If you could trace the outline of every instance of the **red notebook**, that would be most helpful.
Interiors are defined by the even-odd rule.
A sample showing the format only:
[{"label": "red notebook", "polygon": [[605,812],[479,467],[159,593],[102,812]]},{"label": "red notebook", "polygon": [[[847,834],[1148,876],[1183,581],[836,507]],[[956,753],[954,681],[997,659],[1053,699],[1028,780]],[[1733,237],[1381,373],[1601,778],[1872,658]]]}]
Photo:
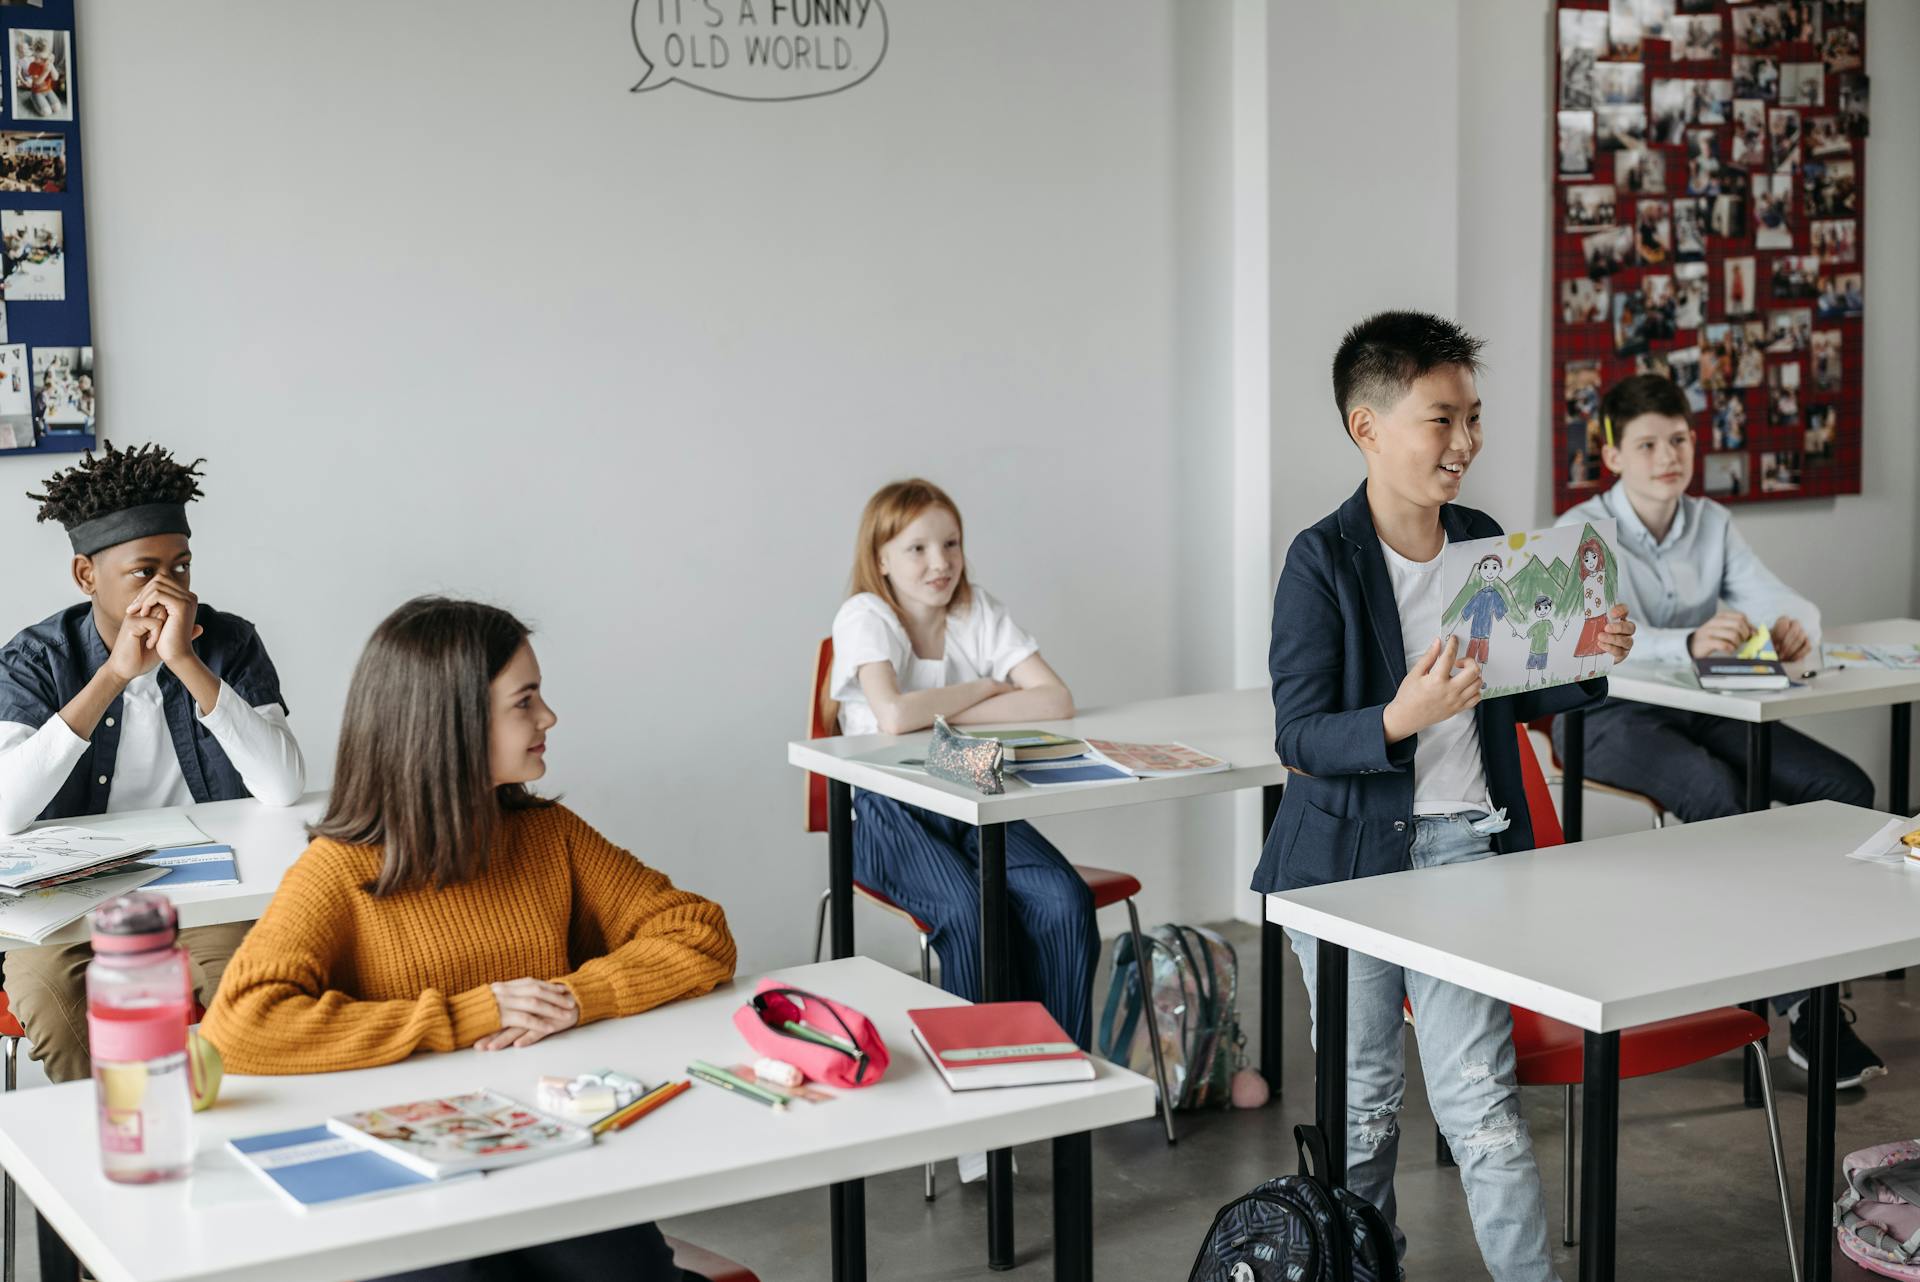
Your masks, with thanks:
[{"label": "red notebook", "polygon": [[962,1090],[1092,1080],[1096,1074],[1091,1060],[1038,1002],[1022,1001],[909,1010],[914,1036],[952,1090]]}]

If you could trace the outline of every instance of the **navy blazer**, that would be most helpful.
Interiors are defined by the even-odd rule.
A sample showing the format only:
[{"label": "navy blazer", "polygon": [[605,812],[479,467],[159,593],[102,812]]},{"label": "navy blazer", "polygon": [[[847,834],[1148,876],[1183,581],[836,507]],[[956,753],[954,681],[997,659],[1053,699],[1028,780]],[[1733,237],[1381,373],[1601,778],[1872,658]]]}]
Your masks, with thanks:
[{"label": "navy blazer", "polygon": [[[1263,893],[1396,872],[1408,867],[1413,828],[1415,735],[1388,746],[1381,717],[1407,674],[1398,607],[1363,485],[1337,511],[1298,535],[1288,553],[1275,595],[1269,662],[1275,711],[1276,751],[1291,774],[1251,886]],[[1483,701],[1474,709],[1491,804],[1506,810],[1511,826],[1494,838],[1499,854],[1533,847],[1533,834],[1522,781],[1515,723],[1595,705],[1607,694],[1605,677]],[[1446,504],[1439,515],[1449,542],[1460,542],[1504,533],[1496,520],[1474,509]]]}]

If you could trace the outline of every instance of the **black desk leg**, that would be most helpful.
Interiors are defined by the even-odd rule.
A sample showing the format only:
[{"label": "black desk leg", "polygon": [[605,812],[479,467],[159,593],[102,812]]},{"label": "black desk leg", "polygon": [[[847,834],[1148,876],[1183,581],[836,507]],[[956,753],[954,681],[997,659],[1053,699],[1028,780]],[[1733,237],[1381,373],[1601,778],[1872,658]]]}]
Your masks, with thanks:
[{"label": "black desk leg", "polygon": [[1345,1186],[1347,1130],[1348,949],[1319,939],[1317,945],[1315,1015],[1316,1076],[1315,1095],[1315,1120],[1325,1137],[1329,1154],[1328,1182],[1336,1187]]},{"label": "black desk leg", "polygon": [[[1004,824],[988,824],[978,827],[983,1001],[990,1002],[1010,1000],[1011,986]],[[988,1153],[988,1227],[989,1269],[1007,1271],[1015,1266],[1012,1172],[1012,1150],[1006,1148]]]},{"label": "black desk leg", "polygon": [[[1746,774],[1746,809],[1750,812],[1765,811],[1770,804],[1771,749],[1772,723],[1760,722],[1748,725],[1748,754]],[[1746,1107],[1755,1109],[1765,1107],[1765,1094],[1761,1076],[1761,1062],[1768,1052],[1767,1042],[1763,1040],[1757,1045],[1757,1056],[1744,1056],[1744,1100]],[[1769,1003],[1765,1000],[1742,1003],[1744,1008],[1766,1021],[1769,1017]]]},{"label": "black desk leg", "polygon": [[[1285,975],[1284,960],[1289,944],[1284,929],[1266,918],[1263,905],[1261,941],[1260,1068],[1273,1099],[1278,1099],[1282,1090],[1283,1029]],[[1281,784],[1265,786],[1262,791],[1262,840],[1271,832],[1284,790]]]},{"label": "black desk leg", "polygon": [[[853,833],[852,788],[844,782],[829,780],[828,803],[831,956],[836,959],[853,956]],[[835,1282],[864,1282],[866,1275],[865,1249],[864,1182],[856,1180],[830,1186],[830,1229],[832,1237],[832,1275]]]},{"label": "black desk leg", "polygon": [[1600,1033],[1585,1032],[1582,1115],[1580,1210],[1581,1232],[1579,1270],[1580,1282],[1613,1282],[1615,1275],[1615,1239],[1617,1208],[1617,1172],[1619,1089],[1619,1032]]},{"label": "black desk leg", "polygon": [[853,818],[851,785],[835,780],[829,780],[828,789],[829,876],[830,898],[831,958],[838,959],[852,956],[854,951],[853,914]]},{"label": "black desk leg", "polygon": [[[46,1220],[38,1215],[37,1210],[34,1215],[39,1253],[41,1282],[77,1282],[79,1275],[79,1262],[71,1249]],[[16,1191],[16,1196],[23,1196]]]},{"label": "black desk leg", "polygon": [[1092,1155],[1091,1132],[1082,1132],[1054,1138],[1053,1145],[1055,1279],[1059,1282],[1093,1282],[1093,1248]]},{"label": "black desk leg", "polygon": [[1561,809],[1562,826],[1565,840],[1570,843],[1582,840],[1584,796],[1584,739],[1585,711],[1575,711],[1560,714],[1565,727],[1561,761],[1563,781]]},{"label": "black desk leg", "polygon": [[1767,722],[1756,722],[1748,724],[1748,757],[1747,762],[1745,808],[1747,812],[1765,811],[1770,806],[1771,743],[1772,724]]},{"label": "black desk leg", "polygon": [[1835,1091],[1840,1010],[1838,985],[1826,985],[1811,991],[1801,1018],[1811,1021],[1806,1032],[1809,1052],[1806,1156],[1801,1237],[1803,1255],[1802,1282],[1830,1282],[1832,1274],[1833,1228],[1832,1210],[1835,1163]]},{"label": "black desk leg", "polygon": [[[1889,794],[1888,810],[1903,817],[1911,816],[1910,784],[1912,737],[1912,703],[1891,705],[1891,740]],[[1887,979],[1904,979],[1905,967],[1885,972]]]},{"label": "black desk leg", "polygon": [[832,1245],[832,1282],[866,1282],[866,1254],[863,1182],[857,1180],[833,1185],[830,1190]]}]

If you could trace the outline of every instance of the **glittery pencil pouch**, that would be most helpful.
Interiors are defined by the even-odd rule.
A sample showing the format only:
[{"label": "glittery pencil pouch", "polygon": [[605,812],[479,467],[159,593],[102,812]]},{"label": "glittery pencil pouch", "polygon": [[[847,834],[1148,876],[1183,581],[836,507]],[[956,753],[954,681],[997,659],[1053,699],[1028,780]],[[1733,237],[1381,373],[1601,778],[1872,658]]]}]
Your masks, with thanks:
[{"label": "glittery pencil pouch", "polygon": [[1004,794],[1003,756],[1005,747],[999,740],[962,735],[953,731],[942,718],[936,717],[925,767],[930,775],[970,787],[986,795]]}]

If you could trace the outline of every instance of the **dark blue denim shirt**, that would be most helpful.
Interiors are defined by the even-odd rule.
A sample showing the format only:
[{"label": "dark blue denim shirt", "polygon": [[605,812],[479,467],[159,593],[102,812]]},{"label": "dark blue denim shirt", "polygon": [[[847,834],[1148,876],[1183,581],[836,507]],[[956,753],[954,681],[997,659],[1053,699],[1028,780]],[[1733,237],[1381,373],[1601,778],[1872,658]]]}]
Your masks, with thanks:
[{"label": "dark blue denim shirt", "polygon": [[[82,601],[22,631],[0,651],[0,720],[41,727],[83,688],[109,656],[92,618],[92,602]],[[201,603],[196,618],[203,631],[193,646],[200,659],[248,705],[285,704],[274,667],[252,623]],[[156,673],[172,743],[192,798],[197,802],[245,798],[252,795],[212,734],[200,723],[190,692],[163,666]],[[89,746],[39,818],[45,820],[106,812],[121,729],[123,697],[117,697],[96,727]]]}]

